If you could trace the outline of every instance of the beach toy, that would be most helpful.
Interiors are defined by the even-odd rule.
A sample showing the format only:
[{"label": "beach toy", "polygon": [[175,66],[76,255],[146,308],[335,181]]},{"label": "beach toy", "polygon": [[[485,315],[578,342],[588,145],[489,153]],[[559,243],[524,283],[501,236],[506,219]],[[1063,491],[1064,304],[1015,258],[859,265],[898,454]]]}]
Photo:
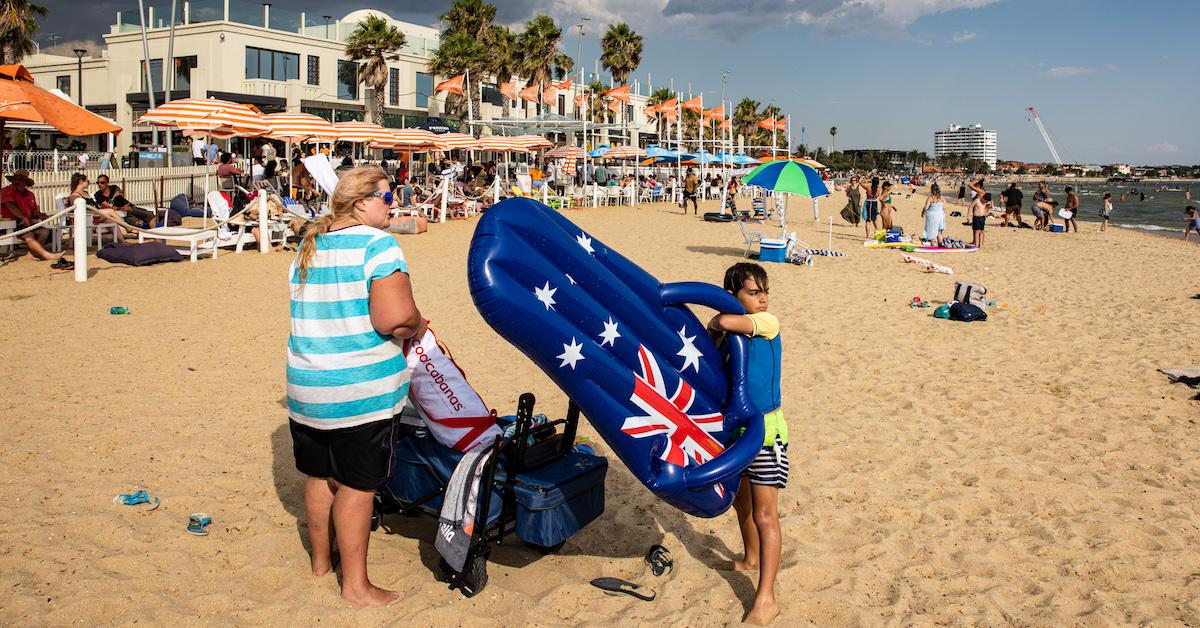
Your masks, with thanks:
[{"label": "beach toy", "polygon": [[950,304],[943,304],[936,308],[933,316],[937,318],[948,319],[950,318]]},{"label": "beach toy", "polygon": [[110,315],[121,315],[128,314],[129,310],[123,306],[114,306],[110,308]]},{"label": "beach toy", "polygon": [[478,223],[468,254],[468,282],[475,305],[487,324],[540,367],[577,405],[616,456],[653,493],[686,513],[713,518],[731,507],[743,471],[761,450],[765,431],[762,415],[753,407],[747,382],[748,344],[745,337],[734,334],[727,339],[728,358],[717,348],[687,304],[703,305],[723,313],[745,313],[733,296],[714,285],[692,282],[664,284],[556,212],[530,198],[511,198],[492,207]]},{"label": "beach toy", "polygon": [[590,438],[584,436],[576,438],[573,444],[573,447],[576,452],[582,453],[593,456],[596,455],[594,447],[590,442]]},{"label": "beach toy", "polygon": [[985,304],[989,307],[995,307],[998,303],[994,300],[990,300]]},{"label": "beach toy", "polygon": [[661,545],[655,544],[650,547],[647,554],[644,558],[644,562],[650,566],[652,574],[659,577],[670,573],[673,568],[673,561],[669,551]]}]

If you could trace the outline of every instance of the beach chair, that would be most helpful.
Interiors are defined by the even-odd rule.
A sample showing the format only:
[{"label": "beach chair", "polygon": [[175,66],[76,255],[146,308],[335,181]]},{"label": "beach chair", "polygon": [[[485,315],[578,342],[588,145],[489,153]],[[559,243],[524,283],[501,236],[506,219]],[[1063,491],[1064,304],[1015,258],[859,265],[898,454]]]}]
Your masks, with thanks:
[{"label": "beach chair", "polygon": [[750,257],[751,250],[760,244],[765,235],[760,232],[746,228],[746,223],[743,219],[740,212],[733,212],[734,219],[744,240],[745,246],[744,257]]},{"label": "beach chair", "polygon": [[17,221],[13,220],[0,220],[0,253],[9,254],[13,252],[16,238],[10,237],[5,237],[5,234],[12,233],[17,230]]}]

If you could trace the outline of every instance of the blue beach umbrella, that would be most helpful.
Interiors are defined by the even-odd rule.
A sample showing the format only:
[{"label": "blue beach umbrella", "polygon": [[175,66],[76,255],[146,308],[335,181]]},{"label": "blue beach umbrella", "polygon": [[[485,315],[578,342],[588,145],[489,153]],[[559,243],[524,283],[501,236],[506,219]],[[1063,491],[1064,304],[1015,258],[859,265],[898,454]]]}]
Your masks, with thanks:
[{"label": "blue beach umbrella", "polygon": [[743,153],[740,153],[733,155],[733,165],[758,165],[762,163],[758,160],[753,158]]},{"label": "blue beach umbrella", "polygon": [[591,158],[599,158],[604,156],[610,149],[610,145],[606,144],[601,144],[587,154]]}]

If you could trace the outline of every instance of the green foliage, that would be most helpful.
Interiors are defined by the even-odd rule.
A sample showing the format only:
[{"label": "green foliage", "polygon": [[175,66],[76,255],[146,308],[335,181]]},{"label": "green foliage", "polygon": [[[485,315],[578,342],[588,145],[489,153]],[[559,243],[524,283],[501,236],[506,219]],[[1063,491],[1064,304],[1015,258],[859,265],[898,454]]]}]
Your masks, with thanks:
[{"label": "green foliage", "polygon": [[40,29],[38,18],[45,17],[48,12],[45,7],[25,0],[4,0],[0,13],[0,47],[4,63],[19,63],[23,57],[32,53],[35,48],[34,37]]},{"label": "green foliage", "polygon": [[643,37],[631,29],[626,22],[611,25],[601,40],[601,51],[600,62],[603,68],[611,72],[615,83],[621,85],[626,84],[629,76],[641,64],[643,48]]},{"label": "green foliage", "polygon": [[345,54],[350,60],[359,63],[357,81],[375,90],[374,117],[376,123],[382,122],[384,97],[384,91],[388,78],[388,61],[399,61],[398,51],[406,44],[406,36],[387,20],[376,15],[370,15],[361,21],[346,41]]}]

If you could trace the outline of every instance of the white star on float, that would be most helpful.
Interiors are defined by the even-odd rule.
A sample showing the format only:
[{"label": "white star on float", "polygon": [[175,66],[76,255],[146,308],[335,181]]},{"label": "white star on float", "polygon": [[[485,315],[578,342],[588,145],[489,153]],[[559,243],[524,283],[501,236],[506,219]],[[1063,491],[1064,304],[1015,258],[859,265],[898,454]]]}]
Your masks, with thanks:
[{"label": "white star on float", "polygon": [[556,302],[553,297],[558,288],[551,288],[548,280],[543,288],[534,288],[536,298],[544,304],[547,310],[555,309],[553,307]]},{"label": "white star on float", "polygon": [[564,352],[556,356],[561,359],[560,368],[570,365],[573,371],[577,362],[586,358],[582,354],[582,344],[577,343],[575,338],[573,337],[570,345],[563,343]]},{"label": "white star on float", "polygon": [[601,341],[600,346],[608,345],[615,346],[615,339],[621,337],[621,335],[617,330],[617,325],[610,316],[607,322],[603,323],[604,327],[604,331],[600,335]]},{"label": "white star on float", "polygon": [[686,326],[677,333],[683,343],[683,347],[676,354],[685,358],[684,364],[681,370],[685,370],[690,366],[694,367],[695,371],[699,373],[699,360],[703,355],[701,351],[694,346],[695,336],[686,336]]},{"label": "white star on float", "polygon": [[576,285],[577,283],[570,274],[565,274],[565,276],[570,283],[572,285]]},{"label": "white star on float", "polygon": [[592,246],[592,239],[588,237],[582,232],[576,239],[577,243],[586,251],[590,254],[594,254],[594,250]]}]

